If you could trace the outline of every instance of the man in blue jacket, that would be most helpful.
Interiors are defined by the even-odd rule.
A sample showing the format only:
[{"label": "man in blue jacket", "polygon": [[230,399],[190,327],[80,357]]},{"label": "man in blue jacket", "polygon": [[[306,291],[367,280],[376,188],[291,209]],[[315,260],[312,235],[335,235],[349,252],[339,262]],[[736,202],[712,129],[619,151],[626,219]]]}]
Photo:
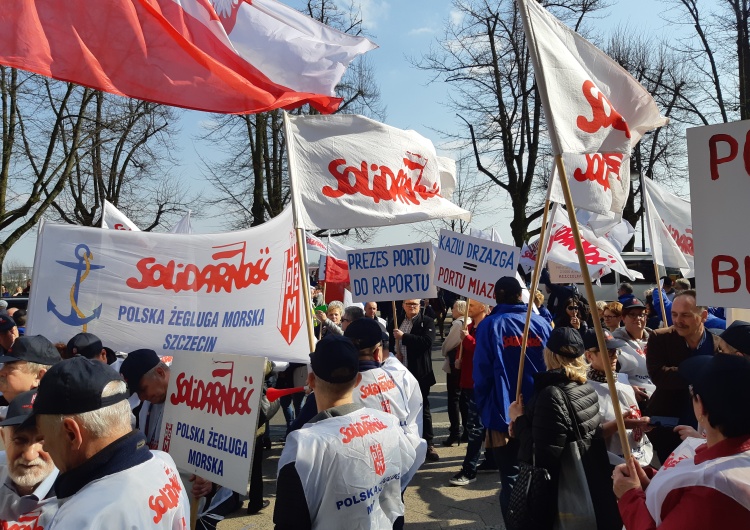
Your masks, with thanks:
[{"label": "man in blue jacket", "polygon": [[[517,442],[508,436],[508,407],[515,399],[522,339],[525,322],[527,307],[522,300],[522,287],[515,277],[503,277],[496,282],[494,293],[497,304],[489,316],[484,319],[477,328],[473,372],[475,397],[482,421],[487,430],[487,447],[492,450],[501,475],[500,506],[506,521],[511,490],[518,474]],[[533,374],[545,370],[543,350],[551,331],[549,323],[539,315],[532,312],[522,386],[522,394],[525,402],[529,401],[533,393]]]}]

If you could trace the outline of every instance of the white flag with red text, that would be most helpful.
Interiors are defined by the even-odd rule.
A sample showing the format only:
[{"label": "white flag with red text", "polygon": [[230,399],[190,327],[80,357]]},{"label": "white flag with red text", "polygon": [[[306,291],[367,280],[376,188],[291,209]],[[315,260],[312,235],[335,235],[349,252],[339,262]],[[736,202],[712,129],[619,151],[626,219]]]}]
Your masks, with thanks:
[{"label": "white flag with red text", "polygon": [[[526,14],[526,33],[530,50],[535,61],[535,73],[546,115],[555,154],[562,155],[571,189],[575,206],[600,213],[614,212],[621,214],[629,192],[630,173],[629,162],[631,150],[645,133],[667,123],[650,94],[623,68],[612,59],[558,20],[536,1],[518,0],[522,15]],[[553,177],[552,201],[565,203],[559,183]]]},{"label": "white flag with red text", "polygon": [[111,229],[131,231],[140,231],[140,229],[123,213],[115,206],[105,199],[104,204],[102,218],[102,228],[107,229]]},{"label": "white flag with red text", "polygon": [[652,234],[651,251],[655,262],[662,266],[680,268],[684,277],[694,277],[694,258],[691,210],[690,202],[666,191],[649,178],[643,178],[642,192],[651,227],[650,234]]},{"label": "white flag with red text", "polygon": [[308,103],[321,112],[332,113],[342,101],[334,95],[334,90],[350,62],[359,55],[375,48],[375,44],[363,37],[343,33],[321,23],[275,0],[118,0],[100,1],[78,0],[10,0],[3,3],[0,12],[0,64],[22,69],[116,94],[176,106],[219,113],[255,113],[280,108],[294,108]]},{"label": "white flag with red text", "polygon": [[325,243],[309,231],[305,231],[306,244],[308,251],[312,250],[316,251],[320,253],[327,254],[327,248]]},{"label": "white flag with red text", "polygon": [[633,237],[635,233],[633,226],[626,219],[613,220],[607,216],[582,209],[577,209],[576,214],[579,224],[585,225],[593,231],[597,236],[601,236],[608,240],[615,248],[620,253]]},{"label": "white flag with red text", "polygon": [[471,214],[443,197],[441,173],[437,154],[431,141],[414,131],[398,129],[357,115],[309,116],[285,116],[289,158],[289,170],[298,228],[347,229],[353,227],[371,227],[410,223],[432,219],[448,219],[459,218],[469,222]]}]

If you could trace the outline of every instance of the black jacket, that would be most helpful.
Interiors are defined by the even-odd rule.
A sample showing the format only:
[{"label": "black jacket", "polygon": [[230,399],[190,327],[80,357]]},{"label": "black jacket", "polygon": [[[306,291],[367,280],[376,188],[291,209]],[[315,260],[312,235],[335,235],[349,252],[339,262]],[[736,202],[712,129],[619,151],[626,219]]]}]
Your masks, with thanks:
[{"label": "black jacket", "polygon": [[[621,528],[615,497],[612,492],[611,470],[601,432],[598,428],[600,421],[598,397],[594,389],[587,383],[582,384],[569,380],[561,369],[535,373],[535,394],[522,415],[515,421],[514,434],[519,440],[519,460],[531,464],[533,453],[536,466],[546,468],[552,477],[553,491],[557,491],[561,457],[566,444],[575,442],[576,438],[567,405],[562,393],[567,395],[574,411],[575,421],[579,425],[584,447],[582,457],[593,504],[595,508],[599,529]],[[550,502],[548,515],[549,529],[552,525],[556,511],[556,503]]]},{"label": "black jacket", "polygon": [[[402,341],[407,350],[407,367],[417,380],[420,386],[433,386],[436,382],[432,366],[431,353],[433,344],[435,340],[435,328],[433,319],[420,312],[414,319],[411,332],[404,334]],[[389,333],[389,345],[395,354],[396,341],[393,335],[393,323],[391,322],[388,329]],[[401,322],[404,317],[402,313],[398,321]]]}]

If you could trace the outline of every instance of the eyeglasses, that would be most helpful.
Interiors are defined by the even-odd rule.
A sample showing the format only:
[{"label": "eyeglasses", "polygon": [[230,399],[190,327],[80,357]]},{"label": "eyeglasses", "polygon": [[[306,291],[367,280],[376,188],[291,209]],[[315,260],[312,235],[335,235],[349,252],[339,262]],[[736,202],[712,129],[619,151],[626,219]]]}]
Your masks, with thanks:
[{"label": "eyeglasses", "polygon": [[405,303],[402,305],[412,307],[416,307],[420,305],[419,303]]},{"label": "eyeglasses", "polygon": [[618,318],[617,315],[605,315],[607,314],[603,315],[603,318],[606,319]]},{"label": "eyeglasses", "polygon": [[579,309],[579,307],[577,306],[567,306],[567,310],[572,311],[578,311]]},{"label": "eyeglasses", "polygon": [[[612,358],[617,357],[619,353],[619,349],[608,349],[607,351],[610,358]],[[599,351],[598,348],[590,348],[588,351],[594,354],[598,355]]]},{"label": "eyeglasses", "polygon": [[351,319],[343,318],[341,318],[341,321],[344,322],[351,322]]},{"label": "eyeglasses", "polygon": [[643,319],[643,320],[647,319],[647,315],[644,313],[638,313],[640,314],[632,313],[628,313],[630,314],[626,314],[625,317],[629,317],[635,319]]}]

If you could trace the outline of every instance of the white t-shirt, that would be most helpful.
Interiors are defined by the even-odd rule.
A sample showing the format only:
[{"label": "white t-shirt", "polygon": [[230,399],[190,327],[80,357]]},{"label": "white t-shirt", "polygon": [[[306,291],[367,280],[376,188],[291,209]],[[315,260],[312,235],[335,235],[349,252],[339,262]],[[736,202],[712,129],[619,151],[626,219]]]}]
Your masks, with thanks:
[{"label": "white t-shirt", "polygon": [[624,327],[620,327],[612,333],[613,337],[626,341],[628,343],[621,350],[618,359],[620,367],[619,373],[627,374],[630,385],[643,388],[650,398],[656,387],[652,382],[648,373],[646,362],[646,351],[647,338],[640,340],[632,339]]}]

